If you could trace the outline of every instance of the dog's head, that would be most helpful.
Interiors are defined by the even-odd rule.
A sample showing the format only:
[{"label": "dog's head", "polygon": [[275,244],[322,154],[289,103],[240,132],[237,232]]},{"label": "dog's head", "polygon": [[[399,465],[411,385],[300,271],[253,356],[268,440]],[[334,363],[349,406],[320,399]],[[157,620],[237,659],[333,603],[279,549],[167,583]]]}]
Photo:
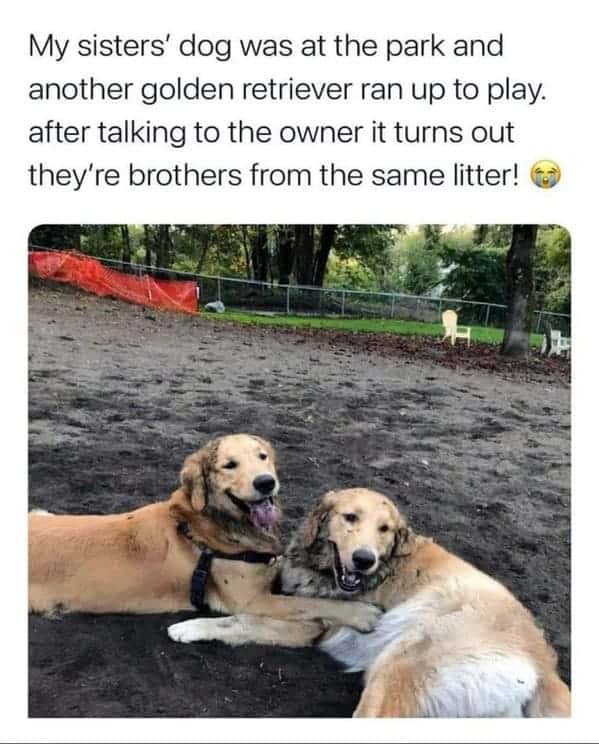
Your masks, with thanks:
[{"label": "dog's head", "polygon": [[390,499],[378,492],[361,488],[327,492],[306,522],[303,535],[304,547],[308,554],[311,566],[321,571],[332,571],[338,589],[346,593],[354,593],[374,588],[390,574],[389,562],[391,558],[411,553],[414,542],[414,535],[408,527],[404,518]]},{"label": "dog's head", "polygon": [[260,530],[272,530],[278,523],[281,513],[276,500],[279,489],[274,450],[269,442],[259,437],[246,434],[235,434],[220,437],[209,442],[199,450],[186,458],[180,474],[181,487],[190,500],[193,511],[202,512],[208,507],[230,517],[237,522],[247,521]]}]

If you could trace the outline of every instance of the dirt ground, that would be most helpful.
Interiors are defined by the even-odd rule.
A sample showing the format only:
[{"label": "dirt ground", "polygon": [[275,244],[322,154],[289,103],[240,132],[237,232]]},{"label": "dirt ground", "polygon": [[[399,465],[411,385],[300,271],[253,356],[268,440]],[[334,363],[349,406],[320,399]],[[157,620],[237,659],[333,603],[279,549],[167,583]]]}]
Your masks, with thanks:
[{"label": "dirt ground", "polygon": [[[250,431],[271,439],[279,453],[286,535],[295,528],[319,495],[332,486],[367,485],[393,496],[417,528],[507,584],[536,616],[559,653],[561,676],[570,680],[570,412],[569,365],[561,360],[524,365],[496,364],[494,350],[451,351],[432,340],[408,341],[235,326],[203,318],[162,313],[53,286],[34,284],[30,290],[30,505],[60,512],[119,512],[165,497],[175,488],[183,457],[210,438],[225,432]],[[193,614],[141,616],[68,616],[57,620],[29,616],[29,709],[32,716],[349,716],[359,698],[362,676],[344,673],[318,650],[275,649],[257,646],[233,649],[219,643],[180,645],[168,640],[166,625]]]}]

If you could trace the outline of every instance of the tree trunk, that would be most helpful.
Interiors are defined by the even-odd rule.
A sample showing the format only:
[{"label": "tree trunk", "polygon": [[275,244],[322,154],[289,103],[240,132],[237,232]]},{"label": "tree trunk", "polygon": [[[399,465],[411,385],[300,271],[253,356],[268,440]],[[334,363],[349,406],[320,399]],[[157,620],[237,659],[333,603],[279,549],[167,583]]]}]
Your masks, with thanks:
[{"label": "tree trunk", "polygon": [[196,265],[196,273],[202,273],[205,261],[212,242],[212,237],[211,233],[205,233],[201,242],[198,257]]},{"label": "tree trunk", "polygon": [[295,274],[298,285],[308,286],[312,286],[313,276],[314,250],[314,225],[295,225]]},{"label": "tree trunk", "polygon": [[242,236],[242,242],[244,253],[247,279],[251,279],[252,275],[251,258],[249,246],[248,229],[246,225],[241,226]]},{"label": "tree trunk", "polygon": [[144,262],[147,267],[150,267],[152,264],[152,240],[149,228],[149,226],[144,224],[143,226],[144,232],[144,241],[145,255]]},{"label": "tree trunk", "polygon": [[121,225],[120,227],[122,242],[122,263],[124,264],[123,269],[128,272],[131,270],[131,246],[130,239],[129,230],[127,225]]},{"label": "tree trunk", "polygon": [[485,224],[480,225],[475,225],[474,227],[472,239],[473,245],[480,245],[484,244],[488,235],[489,229],[489,225]]},{"label": "tree trunk", "polygon": [[507,313],[506,323],[501,353],[512,358],[527,358],[529,351],[529,337],[532,319],[534,287],[534,279],[533,262],[537,231],[537,225],[513,225],[511,245],[507,256],[506,269],[506,291]]},{"label": "tree trunk", "polygon": [[293,269],[294,255],[294,231],[291,225],[280,225],[277,237],[277,252],[278,278],[279,284],[289,285],[291,273]]},{"label": "tree trunk", "polygon": [[335,241],[337,225],[321,225],[319,248],[315,261],[313,280],[314,286],[322,287],[326,273],[327,264],[330,252],[332,249]]},{"label": "tree trunk", "polygon": [[254,279],[261,282],[267,282],[268,266],[268,255],[266,225],[258,225],[252,241],[252,249],[251,254],[253,269]]},{"label": "tree trunk", "polygon": [[158,241],[156,261],[156,266],[160,268],[167,268],[170,266],[171,258],[171,250],[172,244],[170,236],[169,225],[158,225]]}]

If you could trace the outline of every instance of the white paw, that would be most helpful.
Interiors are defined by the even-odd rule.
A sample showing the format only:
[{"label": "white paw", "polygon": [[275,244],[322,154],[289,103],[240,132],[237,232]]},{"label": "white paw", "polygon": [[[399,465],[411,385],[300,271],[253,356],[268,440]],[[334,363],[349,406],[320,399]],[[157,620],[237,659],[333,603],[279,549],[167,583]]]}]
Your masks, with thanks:
[{"label": "white paw", "polygon": [[198,629],[194,620],[190,620],[174,624],[168,627],[167,632],[169,636],[173,641],[183,643],[191,643],[200,640],[202,636]]},{"label": "white paw", "polygon": [[356,606],[354,609],[354,613],[349,624],[356,629],[362,632],[369,632],[373,630],[376,624],[383,613],[381,609],[375,605],[362,602],[355,602]]}]

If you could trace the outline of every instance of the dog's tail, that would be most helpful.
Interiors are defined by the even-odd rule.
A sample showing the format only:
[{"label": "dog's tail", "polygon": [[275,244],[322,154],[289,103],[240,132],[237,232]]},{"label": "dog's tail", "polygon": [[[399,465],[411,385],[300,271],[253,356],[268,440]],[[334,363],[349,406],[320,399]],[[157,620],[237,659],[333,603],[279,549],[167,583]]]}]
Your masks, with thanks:
[{"label": "dog's tail", "polygon": [[566,684],[562,681],[556,673],[553,672],[541,678],[534,695],[525,708],[525,714],[529,717],[570,717],[571,713],[571,696],[570,691]]},{"label": "dog's tail", "polygon": [[30,510],[29,514],[44,515],[51,516],[54,515],[50,512],[44,509],[38,508],[33,508],[35,509]]}]

